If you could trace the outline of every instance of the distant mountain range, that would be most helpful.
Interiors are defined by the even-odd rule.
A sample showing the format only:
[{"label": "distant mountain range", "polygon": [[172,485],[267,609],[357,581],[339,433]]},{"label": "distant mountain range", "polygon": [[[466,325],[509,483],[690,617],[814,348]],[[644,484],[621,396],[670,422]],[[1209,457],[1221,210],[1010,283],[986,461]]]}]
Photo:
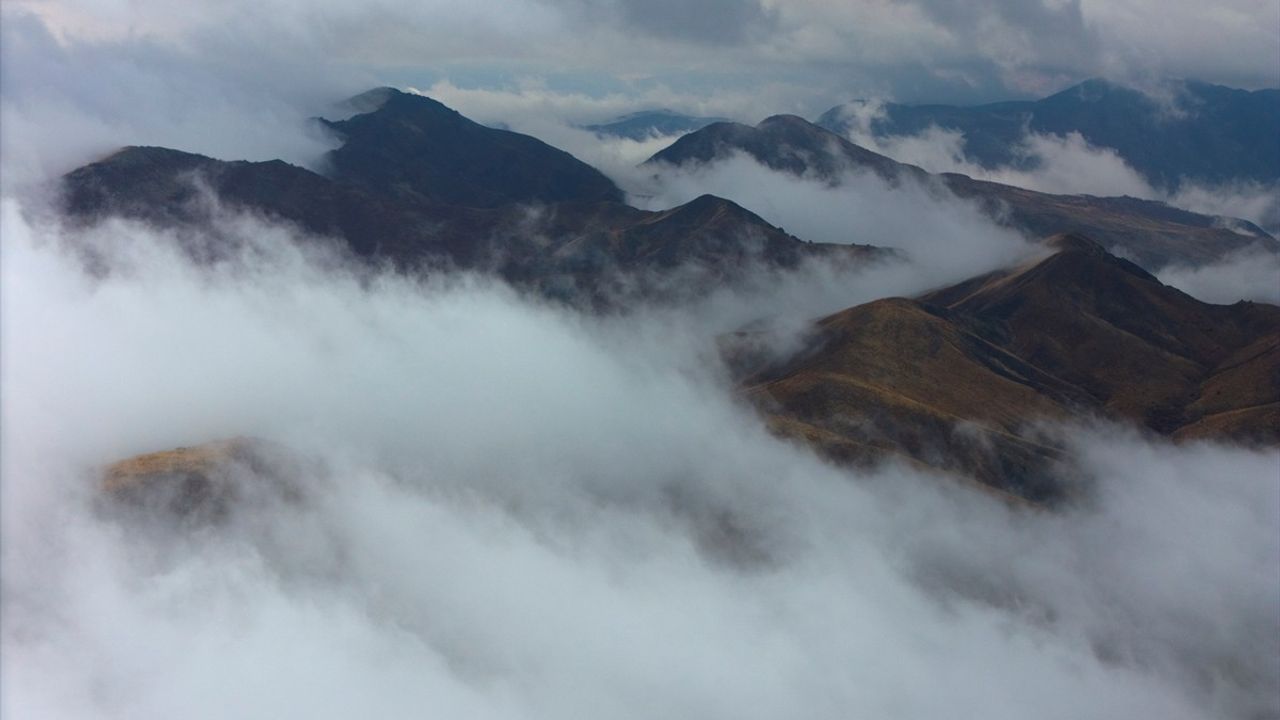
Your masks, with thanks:
[{"label": "distant mountain range", "polygon": [[689,167],[722,161],[740,152],[771,169],[839,184],[849,172],[871,172],[890,183],[911,180],[980,204],[994,220],[1010,225],[1034,238],[1067,232],[1088,235],[1111,251],[1125,254],[1152,271],[1172,263],[1197,265],[1219,259],[1244,248],[1256,246],[1280,253],[1280,242],[1252,223],[1197,214],[1152,201],[1079,195],[1052,195],[950,173],[934,175],[866,149],[833,132],[793,115],[770,116],[755,127],[736,123],[716,123],[682,137],[646,161],[649,166]]},{"label": "distant mountain range", "polygon": [[587,125],[581,127],[602,136],[617,137],[640,141],[658,137],[665,137],[692,132],[713,123],[727,121],[727,118],[690,116],[665,109],[640,111],[628,114],[604,123]]},{"label": "distant mountain range", "polygon": [[[962,133],[964,159],[987,168],[1010,167],[1034,170],[1038,161],[1018,151],[1027,133],[1063,135],[1078,133],[1093,146],[1112,149],[1157,189],[1175,192],[1187,181],[1209,186],[1246,181],[1270,184],[1280,181],[1280,88],[1248,91],[1193,81],[1168,82],[1150,93],[1095,78],[1040,100],[1007,102],[975,106],[884,104],[866,129],[876,138],[918,135],[933,127]],[[817,120],[817,124],[843,136],[853,127],[849,104],[831,108]]]},{"label": "distant mountain range", "polygon": [[[847,309],[819,320],[800,351],[781,359],[752,351],[761,338],[747,330],[724,339],[723,347],[747,397],[754,401],[777,433],[805,441],[839,462],[871,462],[890,457],[961,473],[1001,493],[1038,503],[1070,496],[1057,472],[1070,454],[1037,429],[1042,420],[1107,417],[1179,439],[1211,438],[1280,444],[1280,308],[1262,304],[1209,305],[1163,285],[1140,266],[1214,261],[1250,245],[1280,253],[1276,240],[1246,223],[1238,233],[1213,218],[1130,198],[1046,195],[957,175],[933,175],[862,148],[796,116],[775,116],[754,127],[721,121],[685,136],[647,162],[684,168],[744,153],[771,168],[836,184],[850,172],[872,173],[890,185],[912,182],[977,202],[993,215],[1035,236],[1052,236],[1042,258],[912,298],[890,298]],[[251,211],[339,241],[353,257],[414,273],[462,269],[495,274],[520,289],[588,308],[611,308],[638,299],[680,300],[749,280],[757,271],[796,268],[807,262],[866,268],[897,256],[893,250],[862,245],[810,243],[788,234],[730,200],[706,195],[665,211],[644,211],[622,203],[622,193],[606,176],[561,150],[519,133],[480,126],[429,98],[383,88],[355,99],[356,116],[324,124],[342,138],[323,175],[282,162],[224,161],[166,148],[128,147],[62,177],[62,206],[76,223],[123,215],[170,227],[215,229],[217,208]],[[118,471],[145,475],[157,467],[198,469],[231,451],[150,456]],[[230,251],[216,234],[185,248],[197,260],[208,261]],[[1108,253],[1122,248],[1134,261]]]},{"label": "distant mountain range", "polygon": [[[113,214],[173,225],[208,227],[212,209],[200,193],[212,190],[224,207],[254,211],[298,225],[311,233],[341,239],[354,256],[418,271],[446,268],[491,272],[518,286],[562,300],[588,305],[624,301],[627,295],[675,297],[745,280],[762,268],[793,268],[809,258],[838,263],[858,263],[892,255],[892,251],[862,245],[809,243],[788,234],[732,202],[707,195],[661,213],[639,210],[621,202],[622,191],[594,168],[527,135],[480,126],[430,98],[383,89],[373,110],[340,122],[327,122],[346,142],[330,155],[327,176],[281,162],[229,162],[164,148],[131,147],[67,174],[62,181],[63,204],[70,214],[86,222]],[[667,275],[679,268],[683,282],[672,282]],[[210,252],[202,246],[189,249],[198,256]]]},{"label": "distant mountain range", "polygon": [[[1057,478],[1069,455],[1036,425],[1046,420],[1090,420],[1096,417],[1132,421],[1154,432],[1182,440],[1208,438],[1250,443],[1280,443],[1280,307],[1244,302],[1228,306],[1206,304],[1164,284],[1131,262],[1115,257],[1087,238],[1067,234],[1050,240],[1054,254],[1026,265],[990,273],[912,299],[890,298],[850,308],[817,321],[809,346],[778,365],[739,364],[743,384],[778,433],[806,441],[836,460],[859,463],[893,457],[966,475],[1000,491],[1034,501],[1055,501],[1070,492]],[[752,346],[751,333],[742,333],[726,342],[729,349]]]}]

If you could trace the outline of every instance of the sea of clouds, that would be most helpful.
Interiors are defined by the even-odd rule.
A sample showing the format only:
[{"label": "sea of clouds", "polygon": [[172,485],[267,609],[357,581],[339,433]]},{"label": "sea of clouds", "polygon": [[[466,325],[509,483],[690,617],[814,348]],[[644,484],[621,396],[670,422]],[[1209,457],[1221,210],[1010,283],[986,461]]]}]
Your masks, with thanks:
[{"label": "sea of clouds", "polygon": [[[2,210],[0,340],[3,684],[1,712],[18,717],[269,717],[304,712],[316,717],[429,713],[457,717],[847,716],[1258,717],[1277,712],[1280,486],[1276,454],[1205,444],[1173,445],[1118,428],[1063,428],[1092,489],[1083,503],[1054,512],[1020,510],[953,481],[894,466],[855,473],[828,465],[804,448],[773,437],[736,395],[713,350],[723,313],[696,311],[674,324],[669,309],[601,318],[548,306],[480,277],[419,279],[342,270],[325,244],[253,217],[227,213],[218,231],[243,239],[247,254],[198,268],[176,251],[172,233],[117,219],[84,231],[27,212],[10,198]],[[102,464],[131,454],[243,435],[275,440],[303,457],[300,502],[268,497],[236,507],[227,523],[195,527],[134,524],[94,499]],[[87,273],[78,246],[110,259],[110,272]]]}]

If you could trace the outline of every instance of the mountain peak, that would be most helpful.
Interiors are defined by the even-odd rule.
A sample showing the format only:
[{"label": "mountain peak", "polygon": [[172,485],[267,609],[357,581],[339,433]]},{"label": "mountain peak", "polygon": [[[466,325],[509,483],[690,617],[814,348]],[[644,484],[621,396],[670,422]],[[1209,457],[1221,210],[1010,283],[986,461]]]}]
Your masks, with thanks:
[{"label": "mountain peak", "polygon": [[670,146],[652,156],[646,163],[664,163],[677,166],[688,163],[707,163],[726,158],[734,152],[744,152],[766,167],[799,175],[812,173],[830,182],[836,182],[842,174],[852,168],[868,168],[887,180],[896,180],[900,172],[918,170],[861,147],[798,116],[782,114],[771,116],[754,126],[735,123],[716,123],[682,137]]},{"label": "mountain peak", "polygon": [[961,472],[1000,490],[1034,501],[1054,501],[1070,495],[1056,474],[1069,451],[1051,444],[1035,427],[1046,418],[1099,416],[1134,421],[1155,432],[1181,438],[1212,437],[1274,444],[1280,435],[1277,419],[1280,308],[1263,304],[1209,305],[1167,286],[1080,234],[1063,234],[1050,240],[1057,253],[1023,266],[979,276],[915,299],[884,299],[840,311],[817,322],[810,342],[790,359],[747,375],[747,388],[779,433],[805,440],[838,461],[858,462],[894,455]]},{"label": "mountain peak", "polygon": [[482,126],[430,97],[380,87],[356,98],[382,102],[375,109],[341,121],[323,121],[346,142],[328,155],[336,179],[377,191],[467,207],[493,207],[516,203],[549,203],[569,201],[620,201],[623,193],[601,172],[565,152],[528,135]]}]

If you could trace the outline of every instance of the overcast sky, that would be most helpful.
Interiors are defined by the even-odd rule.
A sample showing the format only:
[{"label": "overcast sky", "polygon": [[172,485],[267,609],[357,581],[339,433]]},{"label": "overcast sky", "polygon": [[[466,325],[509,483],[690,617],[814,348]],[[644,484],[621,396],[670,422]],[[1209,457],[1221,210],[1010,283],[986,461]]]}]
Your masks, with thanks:
[{"label": "overcast sky", "polygon": [[[467,87],[539,83],[564,92],[646,94],[657,88],[707,97],[751,92],[774,110],[813,114],[856,95],[886,97],[903,101],[975,102],[1047,94],[1094,75],[1141,79],[1189,77],[1249,88],[1280,85],[1280,3],[1270,0],[699,0],[477,0],[464,4],[443,1],[233,0],[207,4],[160,0],[6,0],[6,25],[25,13],[36,13],[64,44],[162,48],[235,68],[260,82],[322,84],[315,74],[354,86],[366,81],[422,87],[444,79]],[[18,42],[15,32],[5,31],[6,45]],[[28,68],[5,68],[7,77]]]}]

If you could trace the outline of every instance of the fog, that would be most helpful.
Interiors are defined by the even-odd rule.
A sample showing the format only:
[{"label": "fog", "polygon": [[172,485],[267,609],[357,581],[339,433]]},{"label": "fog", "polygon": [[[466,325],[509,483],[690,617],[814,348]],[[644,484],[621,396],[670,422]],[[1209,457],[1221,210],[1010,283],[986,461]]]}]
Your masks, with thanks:
[{"label": "fog", "polygon": [[[1257,717],[1277,714],[1280,476],[1277,455],[1203,444],[1175,446],[1110,427],[1052,428],[1081,454],[1086,502],[1054,513],[1017,510],[953,481],[892,466],[856,473],[831,467],[802,448],[772,437],[738,399],[714,357],[715,325],[640,309],[603,319],[543,305],[481,278],[449,277],[427,281],[339,269],[342,257],[324,243],[248,216],[225,215],[218,230],[248,243],[247,256],[196,269],[175,252],[173,234],[118,220],[82,232],[31,219],[9,198],[0,211],[0,442],[0,596],[3,600],[0,712],[13,717],[335,717],[422,714],[474,718],[629,717]],[[220,524],[197,528],[138,524],[93,500],[100,466],[125,455],[240,435],[273,439],[301,456],[298,501],[263,495]],[[89,244],[110,261],[110,273],[89,275],[70,248]]]}]

